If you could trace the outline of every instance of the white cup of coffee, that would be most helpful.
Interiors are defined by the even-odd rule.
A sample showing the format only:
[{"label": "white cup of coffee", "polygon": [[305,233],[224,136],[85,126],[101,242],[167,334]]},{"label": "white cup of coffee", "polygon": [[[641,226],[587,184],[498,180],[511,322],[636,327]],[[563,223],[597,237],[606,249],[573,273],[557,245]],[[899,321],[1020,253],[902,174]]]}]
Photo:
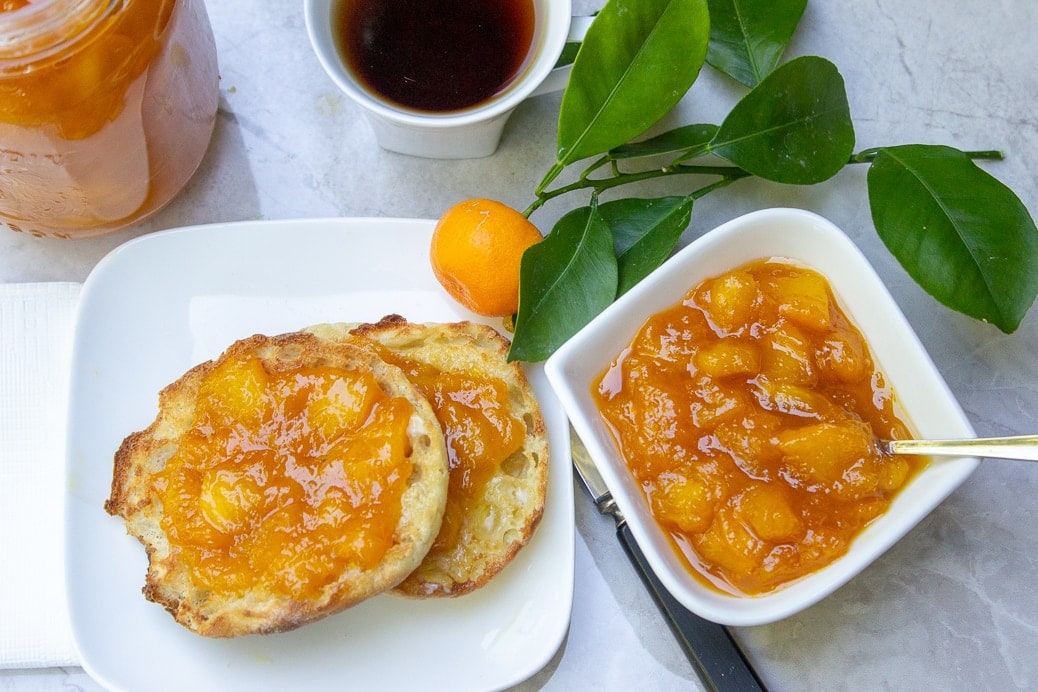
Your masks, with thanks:
[{"label": "white cup of coffee", "polygon": [[565,88],[569,67],[555,67],[567,40],[580,40],[591,18],[571,18],[571,0],[304,0],[306,28],[318,60],[336,85],[364,109],[382,149],[421,157],[453,159],[486,157],[496,150],[509,114],[527,97]]}]

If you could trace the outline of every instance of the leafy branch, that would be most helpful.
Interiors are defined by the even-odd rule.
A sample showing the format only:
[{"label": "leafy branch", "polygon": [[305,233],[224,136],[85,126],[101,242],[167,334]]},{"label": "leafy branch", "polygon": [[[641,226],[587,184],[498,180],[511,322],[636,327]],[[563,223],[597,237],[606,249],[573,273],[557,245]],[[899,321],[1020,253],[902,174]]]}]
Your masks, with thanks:
[{"label": "leafy branch", "polygon": [[[576,56],[560,109],[556,160],[535,190],[535,198],[525,212],[528,216],[556,197],[580,191],[590,191],[590,203],[561,217],[542,242],[526,251],[522,260],[519,307],[510,359],[541,361],[624,292],[670,257],[690,222],[695,202],[710,193],[750,176],[784,184],[811,185],[829,180],[847,165],[868,164],[867,186],[872,217],[878,235],[912,278],[942,304],[1010,333],[1017,328],[1038,294],[1038,230],[1024,205],[1012,191],[976,165],[975,161],[1002,159],[1001,151],[960,151],[947,146],[918,144],[872,147],[854,153],[855,137],[844,82],[836,66],[819,56],[805,56],[781,62],[808,0],[609,0],[594,20]],[[691,88],[706,63],[749,88],[720,124],[690,124],[639,141]],[[650,199],[598,200],[602,192],[630,184],[671,176],[687,176],[699,185],[683,195]],[[562,172],[580,161],[589,161],[574,182],[551,187]]]},{"label": "leafy branch", "polygon": [[[585,188],[598,195],[612,188],[643,181],[681,175],[716,176],[721,179],[690,192],[688,196],[696,200],[720,188],[746,177],[752,177],[751,173],[735,166],[705,165],[690,165],[683,162],[690,152],[686,152],[669,164],[646,170],[625,172],[620,170],[618,164],[621,159],[608,155],[599,159],[585,170],[576,181],[548,190],[542,191],[523,213],[527,217],[550,200]],[[882,152],[882,148],[871,148],[853,155],[846,161],[847,165],[870,164]],[[1004,160],[1004,153],[998,150],[963,151],[971,160]],[[611,175],[603,178],[591,178],[591,173],[607,165],[611,167]]]}]

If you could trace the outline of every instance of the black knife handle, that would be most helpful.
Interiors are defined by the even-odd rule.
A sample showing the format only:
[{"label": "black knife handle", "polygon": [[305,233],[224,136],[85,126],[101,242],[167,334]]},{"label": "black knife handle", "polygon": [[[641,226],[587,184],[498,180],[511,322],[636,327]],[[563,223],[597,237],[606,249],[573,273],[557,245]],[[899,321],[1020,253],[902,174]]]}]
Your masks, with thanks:
[{"label": "black knife handle", "polygon": [[617,528],[618,537],[646,586],[652,594],[674,633],[705,684],[718,692],[767,690],[756,674],[724,626],[704,619],[688,610],[674,598],[658,579],[635,540],[627,524],[623,522]]}]

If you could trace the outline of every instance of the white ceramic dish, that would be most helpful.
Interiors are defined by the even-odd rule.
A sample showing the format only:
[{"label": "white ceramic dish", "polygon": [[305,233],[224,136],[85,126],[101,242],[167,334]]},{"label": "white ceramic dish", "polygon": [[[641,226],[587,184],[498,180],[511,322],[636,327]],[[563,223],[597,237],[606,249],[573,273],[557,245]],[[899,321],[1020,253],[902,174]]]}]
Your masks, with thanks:
[{"label": "white ceramic dish", "polygon": [[163,609],[141,596],[147,564],[144,549],[102,506],[110,490],[113,454],[124,436],[149,424],[156,412],[158,391],[194,364],[216,356],[235,339],[257,333],[279,333],[326,321],[372,321],[393,311],[415,321],[479,320],[450,301],[435,282],[426,257],[432,221],[358,219],[236,223],[188,228],[144,236],[115,250],[99,264],[83,286],[74,347],[68,446],[67,554],[68,588],[73,630],[83,666],[99,683],[112,690],[404,689],[408,688],[466,690],[503,688],[520,682],[543,667],[559,648],[568,629],[573,594],[574,518],[567,421],[540,367],[527,368],[547,422],[552,460],[545,513],[537,533],[509,567],[484,588],[459,599],[412,601],[385,595],[290,633],[225,640],[207,640],[179,627]]},{"label": "white ceramic dish", "polygon": [[973,457],[934,461],[898,495],[888,512],[865,529],[845,556],[825,568],[769,594],[753,597],[730,596],[706,587],[691,577],[683,562],[653,520],[643,494],[625,466],[591,399],[591,383],[626,345],[649,316],[680,301],[685,292],[700,281],[751,261],[771,257],[786,257],[822,272],[829,280],[844,310],[864,333],[879,367],[886,373],[918,437],[974,437],[971,426],[892,297],[859,250],[838,228],[816,214],[792,209],[773,209],[742,216],[697,239],[620,299],[562,347],[547,361],[546,372],[576,431],[601,470],[607,484],[645,554],[663,583],[687,608],[708,619],[728,625],[755,625],[779,620],[812,605],[848,581],[905,534],[967,478],[979,461]]}]

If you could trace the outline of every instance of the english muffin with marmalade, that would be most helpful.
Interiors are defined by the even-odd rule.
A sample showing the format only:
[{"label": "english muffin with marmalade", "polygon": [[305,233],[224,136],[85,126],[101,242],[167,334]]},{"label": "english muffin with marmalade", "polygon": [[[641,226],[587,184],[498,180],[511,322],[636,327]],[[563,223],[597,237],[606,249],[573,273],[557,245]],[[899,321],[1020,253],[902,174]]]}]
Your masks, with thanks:
[{"label": "english muffin with marmalade", "polygon": [[543,514],[546,495],[549,457],[545,425],[537,400],[520,365],[507,362],[508,341],[490,326],[467,322],[443,324],[412,324],[395,314],[373,324],[318,325],[307,330],[329,341],[360,344],[387,362],[401,368],[430,401],[445,435],[451,468],[446,512],[437,538],[420,566],[394,590],[410,597],[458,596],[482,587],[510,563],[521,548],[529,541]]},{"label": "english muffin with marmalade", "polygon": [[127,437],[116,454],[112,489],[105,510],[124,519],[128,531],[145,545],[149,560],[144,596],[164,606],[180,624],[204,636],[223,637],[290,630],[397,586],[420,565],[439,533],[448,490],[448,458],[440,425],[429,402],[401,371],[363,348],[302,333],[270,337],[258,335],[234,343],[217,359],[194,367],[160,393],[158,418],[148,427]]}]

